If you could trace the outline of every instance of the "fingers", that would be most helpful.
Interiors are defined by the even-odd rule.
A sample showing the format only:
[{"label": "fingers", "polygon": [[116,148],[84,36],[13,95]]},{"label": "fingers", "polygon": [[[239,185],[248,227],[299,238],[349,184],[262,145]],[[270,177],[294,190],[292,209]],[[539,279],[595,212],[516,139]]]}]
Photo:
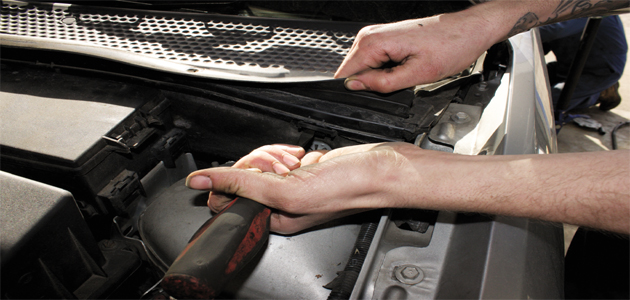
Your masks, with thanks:
[{"label": "fingers", "polygon": [[[367,67],[363,68],[358,67],[351,69],[341,69],[339,75],[334,75],[341,77],[348,73],[348,78],[343,82],[346,88],[353,91],[358,91],[362,90],[375,91],[383,93],[388,93],[410,87],[416,84],[419,80],[431,82],[436,80],[428,78],[435,76],[432,74],[421,74],[428,79],[418,78],[418,68],[423,68],[414,64],[407,59],[403,64],[390,68],[383,69]],[[354,70],[358,71],[355,73],[349,73]],[[352,61],[358,58],[350,58]]]},{"label": "fingers", "polygon": [[328,150],[316,150],[308,152],[303,158],[302,157],[301,164],[302,166],[306,166],[312,164],[320,162],[321,157],[325,155],[325,154],[329,152]]},{"label": "fingers", "polygon": [[[347,78],[345,85],[348,90],[367,90],[387,93],[421,84],[433,82],[454,74],[464,69],[472,53],[479,53],[478,49],[468,50],[472,43],[466,40],[451,38],[453,32],[460,32],[456,27],[454,31],[449,25],[440,23],[440,16],[365,27],[358,34],[351,49],[335,74],[335,78]],[[392,63],[396,66],[389,68],[383,67]]]},{"label": "fingers", "polygon": [[415,85],[421,83],[435,82],[449,75],[444,72],[445,68],[437,64],[438,60],[432,59],[427,54],[422,56],[410,56],[406,58],[404,62],[394,67],[385,69],[369,69],[348,77],[344,83],[345,87],[350,90],[364,90],[375,91],[383,93],[388,93],[414,86]]},{"label": "fingers", "polygon": [[362,72],[367,70],[380,68],[387,63],[404,61],[410,52],[407,46],[409,38],[401,37],[401,33],[406,34],[410,29],[404,28],[404,22],[399,22],[390,24],[366,26],[359,31],[351,48],[340,66],[333,77],[338,78],[345,78]]},{"label": "fingers", "polygon": [[[409,172],[416,174],[415,169],[403,171],[406,160],[394,151],[397,144],[367,144],[340,148],[330,151],[314,151],[302,157],[305,166],[291,172],[286,177],[271,173],[253,172],[237,168],[214,168],[196,171],[190,174],[185,184],[190,188],[212,191],[207,204],[214,211],[221,211],[233,198],[225,195],[236,195],[252,199],[277,210],[272,215],[271,227],[274,232],[291,233],[349,214],[358,209],[370,209],[382,207],[397,207],[397,203],[405,201],[403,195],[407,194],[407,189],[399,185],[395,191],[396,195],[387,195],[392,192],[384,187],[392,185],[387,182],[398,182],[398,178],[410,178]],[[409,143],[410,147],[417,148]]]},{"label": "fingers", "polygon": [[278,144],[260,147],[249,154],[242,158],[233,165],[234,168],[248,169],[253,168],[257,169],[263,172],[272,172],[278,174],[285,174],[301,166],[300,160],[304,155],[305,153],[304,149],[298,146]]},{"label": "fingers", "polygon": [[[386,43],[379,37],[378,33],[374,33],[381,27],[380,26],[369,26],[362,29],[358,34],[350,50],[336,72],[333,78],[345,78],[370,70],[379,68],[392,60],[389,52],[383,48]],[[363,90],[368,88],[361,85],[362,81],[354,81],[348,86],[348,80],[345,86],[352,90]]]},{"label": "fingers", "polygon": [[[305,157],[305,152],[303,148],[298,146],[282,144],[274,144],[261,147],[242,158],[231,167],[250,171],[254,171],[259,173],[268,172],[285,176],[291,171],[301,166],[300,158]],[[219,190],[209,192],[208,205],[212,211],[217,212],[221,210],[234,198],[233,193],[224,192],[223,190]],[[192,188],[206,190],[212,190],[212,183],[209,177],[205,176],[194,176],[200,174],[196,172],[188,176],[186,185]]]},{"label": "fingers", "polygon": [[357,75],[354,75],[346,79],[344,83],[345,87],[350,90],[357,91],[362,90],[375,91],[383,93],[388,93],[403,89],[413,84],[409,79],[411,75],[397,67],[396,68],[383,70],[384,69],[376,69],[365,71]]},{"label": "fingers", "polygon": [[[366,208],[360,209],[343,208],[337,209],[327,209],[323,212],[312,212],[323,205],[322,201],[327,202],[330,198],[316,199],[311,195],[305,199],[298,197],[310,189],[308,184],[304,185],[304,177],[299,181],[293,180],[289,183],[287,178],[269,173],[260,173],[234,168],[211,168],[191,173],[187,179],[186,184],[189,188],[208,190],[212,190],[213,194],[209,199],[209,207],[215,212],[221,211],[235,198],[225,196],[235,194],[244,197],[253,199],[269,207],[277,209],[272,215],[270,227],[271,231],[285,234],[294,233],[328,221],[354,213],[367,210]],[[325,192],[320,186],[314,190]],[[302,186],[295,185],[298,181]]]},{"label": "fingers", "polygon": [[[281,149],[297,157],[297,158],[301,158],[305,154],[305,150],[302,147],[294,145],[282,144],[272,144],[274,145],[270,145],[270,146]],[[268,146],[262,146],[264,147],[262,148],[266,147]]]},{"label": "fingers", "polygon": [[[371,144],[365,144],[350,146],[343,147],[334,149],[334,150],[326,152],[323,156],[316,158],[319,160],[316,162],[324,162],[331,159],[341,156],[349,154],[366,152],[372,149],[389,143],[373,143]],[[311,152],[308,153],[307,156],[311,155]],[[306,156],[302,161],[306,160]]]},{"label": "fingers", "polygon": [[212,212],[217,213],[221,211],[227,205],[233,200],[234,200],[235,196],[233,195],[227,194],[220,192],[210,192],[207,203],[207,205],[211,210]]}]

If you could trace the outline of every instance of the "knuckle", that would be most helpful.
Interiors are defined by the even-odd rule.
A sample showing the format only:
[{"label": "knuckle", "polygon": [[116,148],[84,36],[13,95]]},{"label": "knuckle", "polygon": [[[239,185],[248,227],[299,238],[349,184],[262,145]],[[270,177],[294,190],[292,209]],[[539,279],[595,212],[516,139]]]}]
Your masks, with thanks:
[{"label": "knuckle", "polygon": [[215,205],[214,201],[210,200],[208,202],[208,207],[209,207],[211,211],[216,213],[220,211],[220,208],[216,205]]},{"label": "knuckle", "polygon": [[396,87],[392,83],[390,80],[389,76],[378,76],[374,81],[370,87],[372,89],[382,93],[388,93],[392,92],[396,90]]},{"label": "knuckle", "polygon": [[361,33],[364,35],[372,35],[378,32],[379,30],[382,26],[377,24],[378,25],[372,25],[366,26],[361,29],[359,33]]},{"label": "knuckle", "polygon": [[249,154],[245,157],[250,157],[248,158],[252,159],[263,157],[266,152],[262,151],[264,150],[257,149],[255,150],[254,150]]},{"label": "knuckle", "polygon": [[210,209],[211,211],[215,212],[215,213],[220,211],[225,205],[225,204],[227,204],[222,201],[220,196],[213,195],[212,192],[209,196],[207,203],[207,205]]},{"label": "knuckle", "polygon": [[370,34],[369,33],[372,29],[371,30],[372,26],[368,26],[361,28],[359,32],[357,33],[356,38],[358,40],[360,40],[366,36]]},{"label": "knuckle", "polygon": [[255,159],[256,163],[260,163],[264,164],[266,162],[273,162],[277,161],[276,157],[272,154],[268,152],[265,152],[261,151],[260,153],[259,151],[255,157]]},{"label": "knuckle", "polygon": [[372,26],[367,26],[362,28],[359,32],[356,37],[356,41],[360,44],[369,43],[372,41],[370,40],[378,39],[379,27],[379,25],[370,25]]},{"label": "knuckle", "polygon": [[260,147],[253,151],[265,152],[268,152],[273,151],[274,147],[273,145],[266,145],[261,147]]}]

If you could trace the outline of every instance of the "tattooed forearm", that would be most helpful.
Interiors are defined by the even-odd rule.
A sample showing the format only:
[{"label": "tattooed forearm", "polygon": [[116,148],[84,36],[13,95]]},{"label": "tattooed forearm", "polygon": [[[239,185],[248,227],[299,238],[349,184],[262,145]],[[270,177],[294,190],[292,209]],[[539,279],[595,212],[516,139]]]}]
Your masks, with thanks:
[{"label": "tattooed forearm", "polygon": [[630,6],[630,1],[626,0],[561,0],[559,4],[548,19],[541,24],[547,24],[571,19],[598,15],[604,13],[609,12],[613,10]]},{"label": "tattooed forearm", "polygon": [[538,15],[533,12],[529,12],[524,15],[518,20],[510,31],[507,37],[523,32],[537,26],[563,21],[571,19],[599,15],[613,10],[630,6],[630,1],[626,0],[560,0],[558,5],[545,21],[541,21]]},{"label": "tattooed forearm", "polygon": [[525,31],[529,30],[529,29],[539,25],[540,23],[538,17],[535,13],[529,12],[526,14],[518,20],[514,26],[508,34],[508,37],[512,36]]},{"label": "tattooed forearm", "polygon": [[559,4],[556,8],[551,15],[554,16],[550,18],[556,18],[562,14],[563,14],[570,10],[572,11],[571,7],[574,6],[575,6],[575,4],[573,0],[561,0]]}]

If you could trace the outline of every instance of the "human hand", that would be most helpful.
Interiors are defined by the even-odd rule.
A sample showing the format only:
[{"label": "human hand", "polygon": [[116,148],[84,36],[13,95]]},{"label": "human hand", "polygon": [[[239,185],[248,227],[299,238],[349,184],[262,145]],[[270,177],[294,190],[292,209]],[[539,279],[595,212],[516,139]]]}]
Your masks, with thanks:
[{"label": "human hand", "polygon": [[301,166],[301,160],[304,156],[306,152],[302,147],[283,144],[275,144],[273,145],[268,145],[255,149],[247,155],[240,159],[232,166],[233,168],[248,169],[263,172],[272,172],[281,175],[285,175],[291,171]]},{"label": "human hand", "polygon": [[[230,202],[230,198],[219,196],[217,192],[237,195],[255,200],[277,210],[271,215],[271,231],[282,233],[293,233],[344,216],[376,208],[395,207],[415,196],[409,191],[419,185],[411,183],[418,174],[405,156],[420,149],[411,144],[401,143],[386,143],[384,144],[371,144],[340,148],[327,152],[310,152],[302,157],[301,162],[302,167],[293,169],[287,174],[253,172],[237,168],[212,168],[191,173],[186,181],[189,188],[213,191],[213,195],[209,199],[209,206],[215,211],[221,210]],[[273,170],[272,160],[266,159],[263,164],[253,163],[255,157],[267,156],[259,153],[261,149],[243,158],[244,166],[257,168],[261,170]],[[273,150],[272,156],[276,160],[283,155]],[[264,152],[269,153],[270,148],[264,148]]]},{"label": "human hand", "polygon": [[[497,40],[485,35],[487,30],[491,29],[482,18],[464,11],[459,13],[442,15],[426,18],[365,27],[359,32],[351,49],[335,74],[335,78],[346,78],[346,87],[351,90],[369,90],[387,93],[421,84],[433,82],[458,73],[468,67]],[[389,62],[397,65],[390,68],[381,68]]]},{"label": "human hand", "polygon": [[[302,147],[284,144],[273,144],[259,147],[237,161],[231,168],[245,169],[249,171],[262,172],[268,172],[277,174],[281,176],[286,176],[290,171],[300,167],[317,161],[319,157],[326,152],[320,151],[315,151],[310,153],[306,156],[306,152]],[[225,205],[233,200],[234,196],[217,191],[211,191],[209,195],[208,205],[212,211],[217,212],[221,211]]]},{"label": "human hand", "polygon": [[[458,73],[468,67],[486,50],[494,44],[533,27],[572,18],[595,15],[621,8],[628,7],[628,1],[621,0],[611,1],[600,1],[596,4],[579,2],[549,1],[488,1],[461,11],[425,18],[365,27],[358,34],[348,54],[335,74],[335,78],[347,78],[345,85],[349,90],[369,90],[381,92],[390,92],[424,83],[430,83]],[[392,63],[397,66],[389,68],[382,67]]]}]

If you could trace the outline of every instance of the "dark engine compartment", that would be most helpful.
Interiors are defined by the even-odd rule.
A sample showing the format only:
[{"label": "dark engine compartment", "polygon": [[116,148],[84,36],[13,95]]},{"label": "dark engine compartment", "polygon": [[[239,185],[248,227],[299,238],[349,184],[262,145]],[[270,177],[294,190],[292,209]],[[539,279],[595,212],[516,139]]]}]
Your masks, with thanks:
[{"label": "dark engine compartment", "polygon": [[[334,148],[371,142],[400,141],[415,143],[428,142],[449,152],[453,146],[427,139],[429,132],[451,103],[486,106],[498,84],[491,80],[500,78],[508,62],[508,46],[502,43],[489,50],[481,74],[466,76],[437,90],[415,92],[410,89],[388,94],[346,91],[341,80],[283,83],[244,82],[202,78],[157,70],[86,55],[53,50],[3,46],[0,69],[0,117],[2,124],[0,172],[2,211],[2,298],[102,298],[123,299],[161,297],[152,288],[195,228],[212,215],[205,205],[207,193],[187,190],[180,181],[192,170],[227,165],[262,145],[280,143],[300,145],[306,149]],[[441,8],[422,2],[342,2],[353,9],[341,10],[327,3],[294,1],[290,2],[265,2],[269,9],[284,10],[296,14],[315,10],[311,17],[324,15],[327,20],[375,21],[395,21],[393,13],[404,7],[425,7],[423,15],[458,9],[469,4],[460,1],[444,2]],[[434,212],[413,214],[422,221],[409,222],[409,215],[402,213],[401,229],[415,231],[424,228],[422,246],[426,246],[431,238],[430,224],[437,218]],[[349,225],[348,235],[356,235],[360,224],[368,220],[378,220],[380,214],[368,213],[323,226]],[[252,9],[242,1],[214,4],[214,13],[232,13]],[[487,221],[487,217],[473,216],[466,222]],[[123,7],[137,9],[139,4],[120,2]],[[356,32],[361,27],[359,23],[347,25]],[[340,261],[334,268],[341,270],[346,261]],[[170,5],[158,1],[153,8]],[[241,282],[235,282],[231,289],[238,289]],[[374,10],[374,5],[388,9]]]},{"label": "dark engine compartment", "polygon": [[[53,202],[50,207],[22,213],[21,202],[31,201],[20,188],[3,197],[3,228],[18,226],[16,218],[24,222],[20,227],[32,226],[39,237],[22,236],[12,247],[3,247],[3,298],[103,298],[139,298],[161,274],[153,267],[138,234],[137,218],[152,196],[196,168],[218,166],[237,159],[262,145],[274,143],[298,144],[306,148],[328,147],[333,148],[367,142],[394,141],[412,142],[438,120],[440,111],[467,89],[467,85],[449,88],[424,96],[416,96],[410,89],[387,95],[347,92],[339,80],[307,84],[250,84],[204,81],[146,71],[143,78],[81,67],[61,65],[63,54],[44,51],[29,51],[7,48],[2,50],[1,88],[3,107],[3,140],[1,160],[2,171],[37,181],[13,178],[18,186],[44,183],[50,186]],[[161,188],[151,188],[151,181],[142,181],[159,164],[168,175],[156,181]],[[120,119],[106,121],[113,125],[104,132],[100,122],[115,116]],[[83,65],[102,63],[99,59],[86,58],[79,60]],[[202,196],[198,204],[210,216]],[[56,57],[49,63],[41,63],[48,55]],[[39,62],[29,62],[27,57],[37,57]],[[72,195],[56,190],[53,186],[69,191]],[[73,197],[79,210],[73,208]]]}]

